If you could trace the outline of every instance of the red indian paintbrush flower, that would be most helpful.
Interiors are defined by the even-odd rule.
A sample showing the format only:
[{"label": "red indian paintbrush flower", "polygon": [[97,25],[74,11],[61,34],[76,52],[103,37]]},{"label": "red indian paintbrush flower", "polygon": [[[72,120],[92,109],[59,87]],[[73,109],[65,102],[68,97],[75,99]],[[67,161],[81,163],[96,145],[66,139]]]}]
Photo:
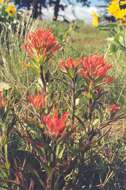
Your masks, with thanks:
[{"label": "red indian paintbrush flower", "polygon": [[36,57],[38,58],[42,57],[47,59],[48,58],[54,54],[58,49],[59,51],[60,46],[53,35],[50,30],[47,30],[40,28],[38,29],[37,30],[33,32],[29,32],[27,36],[26,37],[23,47],[26,51],[29,57],[30,56],[32,58]]},{"label": "red indian paintbrush flower", "polygon": [[45,97],[43,95],[39,94],[35,95],[32,95],[28,96],[28,101],[31,103],[34,108],[39,109],[43,108],[45,105]]},{"label": "red indian paintbrush flower", "polygon": [[78,60],[73,60],[73,58],[69,57],[71,58],[66,59],[68,60],[63,60],[59,63],[61,64],[59,65],[61,70],[66,73],[69,69],[75,69],[73,70],[77,69],[80,63]]},{"label": "red indian paintbrush flower", "polygon": [[110,111],[111,113],[115,113],[119,111],[120,109],[120,105],[119,105],[115,103],[114,102],[111,106],[110,104]]},{"label": "red indian paintbrush flower", "polygon": [[66,122],[68,118],[68,114],[69,115],[67,112],[63,112],[61,116],[59,118],[58,112],[54,112],[54,114],[52,115],[53,116],[47,115],[42,118],[42,122],[44,123],[47,128],[46,134],[47,132],[47,134],[56,138],[60,136],[61,136],[62,132],[66,129],[67,125]]},{"label": "red indian paintbrush flower", "polygon": [[84,78],[90,81],[90,80],[94,80],[98,79],[104,83],[108,83],[112,82],[112,77],[108,76],[107,74],[109,70],[110,70],[112,66],[110,64],[106,64],[106,63],[103,56],[95,55],[91,55],[93,56],[87,56],[89,57],[82,58],[81,63],[82,63],[82,67],[79,72],[80,75]]}]

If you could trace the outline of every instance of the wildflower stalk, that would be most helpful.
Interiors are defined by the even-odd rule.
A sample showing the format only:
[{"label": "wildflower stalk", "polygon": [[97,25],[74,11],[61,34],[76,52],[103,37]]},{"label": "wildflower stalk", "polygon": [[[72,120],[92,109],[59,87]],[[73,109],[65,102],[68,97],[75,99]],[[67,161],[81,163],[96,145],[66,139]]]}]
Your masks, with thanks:
[{"label": "wildflower stalk", "polygon": [[43,66],[44,65],[40,64],[40,75],[43,86],[44,90],[45,95],[46,93],[46,81],[44,73]]},{"label": "wildflower stalk", "polygon": [[56,160],[56,141],[54,140],[52,147],[51,157],[51,161],[50,165],[51,169],[47,182],[47,190],[54,190],[54,186],[55,182],[54,178],[55,174]]},{"label": "wildflower stalk", "polygon": [[72,80],[72,125],[74,125],[74,122],[75,118],[74,120],[75,110],[76,106],[75,105],[76,97],[75,99],[76,87],[76,78],[75,76]]}]

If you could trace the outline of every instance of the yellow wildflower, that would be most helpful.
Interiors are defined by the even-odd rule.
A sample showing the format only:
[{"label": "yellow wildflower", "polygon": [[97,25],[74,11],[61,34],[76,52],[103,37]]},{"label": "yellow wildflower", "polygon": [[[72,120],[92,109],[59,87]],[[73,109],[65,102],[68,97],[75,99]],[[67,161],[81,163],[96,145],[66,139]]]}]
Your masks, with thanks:
[{"label": "yellow wildflower", "polygon": [[4,0],[0,0],[0,4],[3,4],[4,2]]},{"label": "yellow wildflower", "polygon": [[5,11],[7,12],[9,16],[14,16],[16,13],[16,8],[14,4],[9,4],[11,5],[8,5]]},{"label": "yellow wildflower", "polygon": [[108,13],[117,19],[117,20],[122,19],[126,16],[126,0],[112,0],[109,5],[108,8]]},{"label": "yellow wildflower", "polygon": [[99,23],[99,17],[95,11],[93,11],[91,15],[92,15],[92,24],[94,27],[98,27]]}]

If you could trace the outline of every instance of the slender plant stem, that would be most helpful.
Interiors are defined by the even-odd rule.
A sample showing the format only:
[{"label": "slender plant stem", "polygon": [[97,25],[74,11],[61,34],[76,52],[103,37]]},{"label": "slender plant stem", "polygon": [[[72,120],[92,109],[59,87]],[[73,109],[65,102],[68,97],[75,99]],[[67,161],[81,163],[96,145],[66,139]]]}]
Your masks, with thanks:
[{"label": "slender plant stem", "polygon": [[40,75],[43,86],[45,94],[46,94],[46,82],[45,78],[42,64],[40,66]]},{"label": "slender plant stem", "polygon": [[74,114],[75,116],[75,108],[76,108],[75,104],[76,98],[75,97],[76,89],[76,85],[75,87],[76,83],[76,76],[72,81],[72,125],[74,125],[75,119]]}]

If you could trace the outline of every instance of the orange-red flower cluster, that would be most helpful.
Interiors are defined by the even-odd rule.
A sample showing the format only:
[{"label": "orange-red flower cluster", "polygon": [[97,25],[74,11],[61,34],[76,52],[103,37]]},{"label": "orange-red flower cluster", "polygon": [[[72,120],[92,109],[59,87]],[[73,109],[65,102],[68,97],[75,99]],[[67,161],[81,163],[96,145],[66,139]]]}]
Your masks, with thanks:
[{"label": "orange-red flower cluster", "polygon": [[59,65],[61,70],[65,73],[68,73],[69,69],[77,71],[80,76],[89,81],[96,81],[96,80],[101,82],[105,84],[108,84],[112,82],[113,78],[110,76],[108,76],[108,72],[111,68],[112,67],[111,65],[106,63],[103,56],[99,55],[91,55],[93,56],[89,56],[75,60],[72,58],[71,57],[65,60],[62,60]]},{"label": "orange-red flower cluster", "polygon": [[110,111],[111,113],[115,113],[119,111],[120,109],[120,105],[119,105],[115,103],[114,102],[111,106],[110,104]]},{"label": "orange-red flower cluster", "polygon": [[37,29],[37,30],[33,32],[29,32],[27,36],[26,37],[25,43],[24,43],[23,47],[26,51],[29,57],[30,56],[32,58],[37,57],[39,59],[41,57],[45,59],[47,59],[51,56],[58,50],[59,50],[60,46],[56,40],[54,36],[51,32],[50,30],[46,30],[42,28],[41,28]]},{"label": "orange-red flower cluster", "polygon": [[45,125],[47,129],[46,133],[50,136],[52,136],[56,138],[60,136],[61,136],[62,132],[66,129],[67,125],[66,120],[67,122],[68,116],[69,114],[67,112],[63,112],[61,116],[59,118],[58,112],[54,112],[54,114],[52,116],[48,115],[44,116],[42,119],[42,121]]},{"label": "orange-red flower cluster", "polygon": [[28,96],[28,100],[32,105],[35,109],[40,109],[44,107],[45,105],[45,99],[44,95],[40,94],[36,94],[38,95],[32,95]]},{"label": "orange-red flower cluster", "polygon": [[82,66],[82,67],[79,72],[80,75],[87,80],[94,80],[98,79],[103,82],[105,83],[109,83],[112,82],[112,77],[108,76],[107,74],[109,70],[110,70],[112,66],[110,64],[106,64],[106,63],[103,56],[95,55],[91,55],[93,56],[90,56],[82,58],[81,62]]},{"label": "orange-red flower cluster", "polygon": [[61,70],[66,73],[69,69],[77,69],[80,64],[79,60],[74,60],[74,59],[70,57],[71,58],[66,59],[68,60],[63,60],[60,62],[60,66],[59,64]]}]

